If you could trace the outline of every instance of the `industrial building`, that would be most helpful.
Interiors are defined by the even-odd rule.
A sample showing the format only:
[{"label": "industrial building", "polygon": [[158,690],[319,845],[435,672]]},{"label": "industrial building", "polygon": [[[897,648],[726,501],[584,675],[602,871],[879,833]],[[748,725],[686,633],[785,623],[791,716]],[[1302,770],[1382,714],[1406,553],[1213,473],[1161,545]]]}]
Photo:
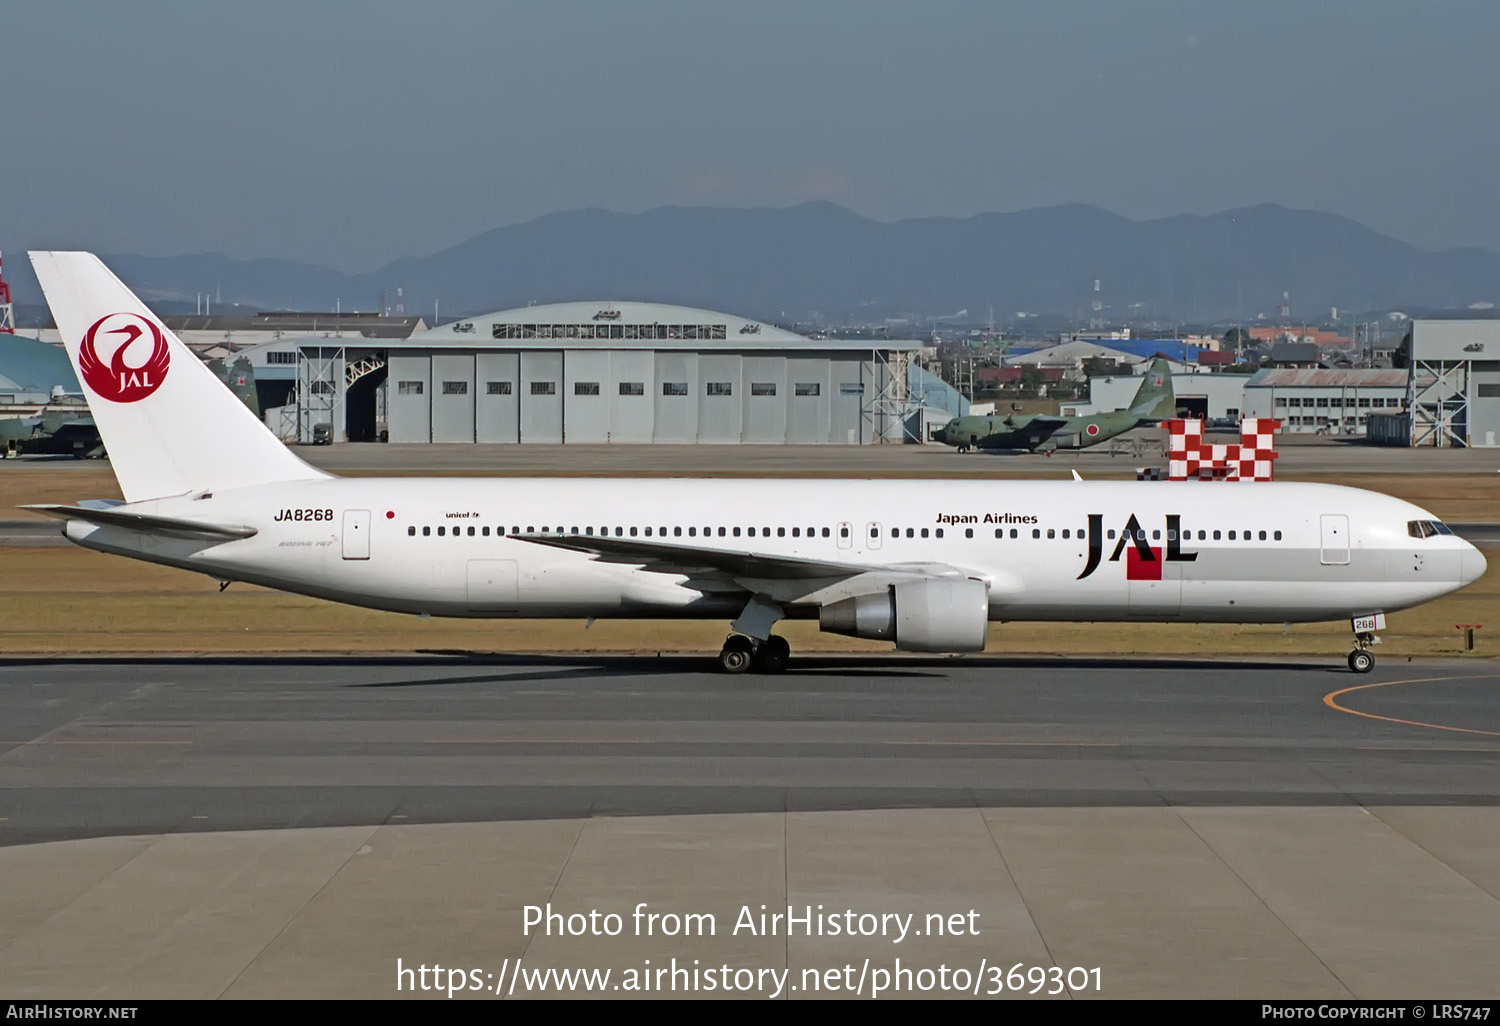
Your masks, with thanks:
[{"label": "industrial building", "polygon": [[404,339],[290,339],[266,348],[296,362],[296,381],[285,407],[267,413],[267,422],[289,440],[312,441],[318,424],[330,424],[336,440],[456,443],[715,443],[866,444],[922,439],[923,407],[939,407],[945,416],[966,412],[966,399],[916,365],[922,341],[811,338],[732,315],[651,303],[574,302],[501,311],[418,332]]},{"label": "industrial building", "polygon": [[1282,422],[1282,432],[1366,435],[1370,415],[1396,412],[1404,407],[1407,397],[1407,373],[1403,370],[1375,369],[1301,369],[1278,368],[1259,371],[1245,382],[1245,417],[1275,418]]},{"label": "industrial building", "polygon": [[[1245,387],[1250,375],[1193,372],[1172,374],[1172,385],[1178,411],[1184,416],[1207,420],[1239,419],[1245,408]],[[1067,415],[1085,415],[1127,408],[1141,383],[1140,376],[1114,375],[1089,378],[1089,399],[1087,403],[1065,404],[1061,412]]]},{"label": "industrial building", "polygon": [[[1367,432],[1370,414],[1399,412],[1407,404],[1409,384],[1407,370],[1369,369],[1315,370],[1268,367],[1251,375],[1224,373],[1173,374],[1172,381],[1178,412],[1184,416],[1207,420],[1239,420],[1247,416],[1281,420],[1283,432],[1361,435]],[[1126,407],[1139,384],[1139,378],[1121,376],[1090,379],[1090,402],[1075,409],[1080,415]]]},{"label": "industrial building", "polygon": [[1414,320],[1403,346],[1407,351],[1408,419],[1403,426],[1411,446],[1460,447],[1494,447],[1500,444],[1500,320]]}]

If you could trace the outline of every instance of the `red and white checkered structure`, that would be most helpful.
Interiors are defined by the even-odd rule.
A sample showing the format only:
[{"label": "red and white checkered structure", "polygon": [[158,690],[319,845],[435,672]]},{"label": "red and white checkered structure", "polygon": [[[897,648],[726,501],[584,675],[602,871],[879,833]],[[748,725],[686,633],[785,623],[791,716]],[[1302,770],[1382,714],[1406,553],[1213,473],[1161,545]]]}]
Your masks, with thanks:
[{"label": "red and white checkered structure", "polygon": [[1280,455],[1274,451],[1274,436],[1280,425],[1280,420],[1263,418],[1247,418],[1241,422],[1241,440],[1239,444],[1204,444],[1204,421],[1179,419],[1165,421],[1169,436],[1167,481],[1208,480],[1271,481],[1273,461]]}]

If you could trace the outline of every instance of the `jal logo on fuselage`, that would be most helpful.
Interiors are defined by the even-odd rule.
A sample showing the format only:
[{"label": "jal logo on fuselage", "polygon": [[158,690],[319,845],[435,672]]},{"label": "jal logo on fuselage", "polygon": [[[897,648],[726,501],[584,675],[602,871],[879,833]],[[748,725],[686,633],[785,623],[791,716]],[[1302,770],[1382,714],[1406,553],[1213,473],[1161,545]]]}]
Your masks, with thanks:
[{"label": "jal logo on fuselage", "polygon": [[[1163,562],[1194,562],[1198,553],[1181,551],[1180,515],[1165,516],[1167,537],[1165,548],[1149,545],[1146,532],[1133,513],[1128,519],[1107,561],[1118,562],[1124,554],[1126,560],[1126,576],[1128,580],[1161,580]],[[1081,580],[1092,575],[1103,561],[1104,535],[1103,514],[1089,514],[1088,519],[1088,554],[1086,566],[1077,579]]]}]

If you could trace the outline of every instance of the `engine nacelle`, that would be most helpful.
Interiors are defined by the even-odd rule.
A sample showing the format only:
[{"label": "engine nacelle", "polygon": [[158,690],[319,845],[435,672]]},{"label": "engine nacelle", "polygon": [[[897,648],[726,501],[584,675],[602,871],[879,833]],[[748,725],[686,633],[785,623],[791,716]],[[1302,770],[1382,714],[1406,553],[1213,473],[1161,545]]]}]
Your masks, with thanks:
[{"label": "engine nacelle", "polygon": [[896,584],[880,592],[837,601],[821,607],[819,619],[822,631],[867,639],[893,641],[899,650],[934,652],[973,652],[985,649],[989,608],[989,592],[985,582],[969,579],[930,579]]}]

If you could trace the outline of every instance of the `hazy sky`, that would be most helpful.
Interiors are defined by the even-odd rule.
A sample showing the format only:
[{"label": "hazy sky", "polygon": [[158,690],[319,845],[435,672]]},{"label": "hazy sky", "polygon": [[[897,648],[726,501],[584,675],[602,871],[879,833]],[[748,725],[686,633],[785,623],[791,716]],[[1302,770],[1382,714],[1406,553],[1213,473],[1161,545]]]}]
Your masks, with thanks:
[{"label": "hazy sky", "polygon": [[881,220],[1088,202],[1136,219],[1270,202],[1336,212],[1427,248],[1471,244],[1500,250],[1500,133],[1495,132],[1500,5],[1486,0],[1163,2],[772,0],[673,3],[462,0],[268,0],[231,4],[153,0],[7,0],[0,29],[0,250],[73,247],[163,255],[214,250],[236,257],[283,256],[364,272],[400,255],[425,255],[493,227],[580,206],[635,212],[663,205],[782,206],[823,198]]}]

